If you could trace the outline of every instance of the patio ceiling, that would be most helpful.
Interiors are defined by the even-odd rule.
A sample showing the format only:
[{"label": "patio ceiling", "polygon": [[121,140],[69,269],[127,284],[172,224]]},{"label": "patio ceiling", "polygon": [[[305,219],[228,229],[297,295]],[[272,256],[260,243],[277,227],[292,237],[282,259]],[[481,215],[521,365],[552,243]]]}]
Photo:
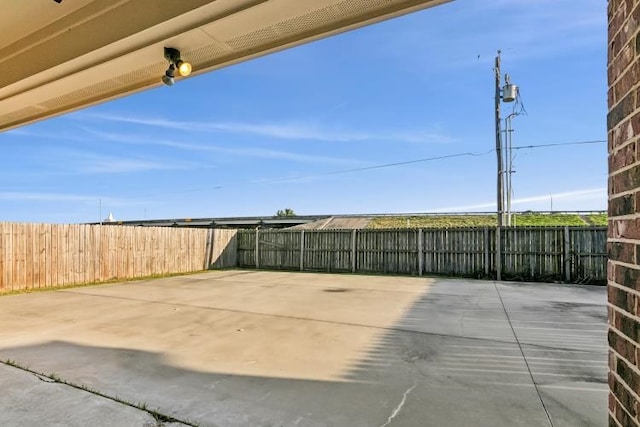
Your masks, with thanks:
[{"label": "patio ceiling", "polygon": [[1,131],[161,85],[160,79],[168,65],[163,56],[163,47],[168,46],[180,49],[183,59],[193,64],[193,76],[273,52],[397,16],[444,3],[451,0],[200,0],[178,1],[144,0],[62,0],[61,4],[53,0],[3,0],[3,12],[0,17],[3,36],[0,40],[0,125]]}]

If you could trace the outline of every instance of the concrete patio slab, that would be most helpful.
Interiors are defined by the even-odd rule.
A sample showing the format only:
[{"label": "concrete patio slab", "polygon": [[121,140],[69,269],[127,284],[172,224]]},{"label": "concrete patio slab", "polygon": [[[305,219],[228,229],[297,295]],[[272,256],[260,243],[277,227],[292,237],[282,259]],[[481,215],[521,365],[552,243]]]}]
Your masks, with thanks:
[{"label": "concrete patio slab", "polygon": [[[235,270],[145,281],[0,297],[0,361],[10,361],[32,372],[1,364],[0,425],[39,425],[56,416],[67,425],[86,425],[86,419],[110,424],[116,415],[124,417],[114,425],[142,426],[157,421],[147,413],[63,384],[45,382],[32,373],[55,374],[55,378],[143,407],[188,425],[225,426],[597,426],[607,424],[606,288],[601,287],[514,283],[425,278],[343,275]],[[24,394],[25,383],[36,392]],[[51,405],[37,404],[44,399]]]}]

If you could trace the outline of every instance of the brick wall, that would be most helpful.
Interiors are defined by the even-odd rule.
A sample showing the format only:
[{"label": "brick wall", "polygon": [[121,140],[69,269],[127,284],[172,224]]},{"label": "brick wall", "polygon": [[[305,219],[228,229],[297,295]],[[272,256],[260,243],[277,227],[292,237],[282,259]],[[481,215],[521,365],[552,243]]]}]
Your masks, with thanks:
[{"label": "brick wall", "polygon": [[609,196],[608,267],[609,364],[610,368],[609,426],[640,426],[640,412],[640,159],[640,0],[609,0],[608,69],[609,90],[608,95],[609,113],[607,119],[608,130],[609,172],[608,192]]}]

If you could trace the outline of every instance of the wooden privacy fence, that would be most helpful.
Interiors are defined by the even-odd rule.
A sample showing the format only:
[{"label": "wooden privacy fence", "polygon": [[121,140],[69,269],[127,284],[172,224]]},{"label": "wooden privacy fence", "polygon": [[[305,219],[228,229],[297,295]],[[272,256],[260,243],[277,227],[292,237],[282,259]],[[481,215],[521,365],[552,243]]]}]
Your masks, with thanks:
[{"label": "wooden privacy fence", "polygon": [[199,271],[214,267],[236,266],[235,230],[221,230],[155,227],[136,227],[97,225],[65,225],[0,223],[0,292],[37,288],[53,287],[95,282]]},{"label": "wooden privacy fence", "polygon": [[496,228],[372,230],[235,230],[164,227],[135,227],[104,225],[61,225],[0,223],[0,292],[51,287],[198,271],[210,268],[248,267],[309,271],[380,273],[421,275],[426,274],[484,278],[495,278],[499,267],[503,278],[538,281],[561,281],[579,283],[606,283],[606,227],[504,228],[500,230],[500,263],[496,262]]},{"label": "wooden privacy fence", "polygon": [[422,275],[426,274],[486,278],[495,278],[500,267],[502,279],[541,281],[560,281],[578,283],[606,283],[606,227],[524,227],[500,229],[501,263],[496,264],[496,228],[445,229],[356,230],[239,230],[237,237],[237,262],[239,267],[312,271],[377,273]]}]

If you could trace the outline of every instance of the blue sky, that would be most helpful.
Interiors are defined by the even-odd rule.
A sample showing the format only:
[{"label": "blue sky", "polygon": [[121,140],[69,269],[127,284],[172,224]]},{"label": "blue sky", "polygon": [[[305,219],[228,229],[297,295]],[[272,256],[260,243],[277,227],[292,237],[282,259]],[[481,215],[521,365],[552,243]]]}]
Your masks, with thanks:
[{"label": "blue sky", "polygon": [[[0,134],[3,155],[0,190],[0,220],[66,223],[95,221],[111,212],[118,219],[269,215],[289,206],[299,214],[459,211],[489,211],[495,209],[495,161],[493,121],[493,62],[497,48],[503,50],[502,67],[519,86],[528,115],[515,118],[513,144],[519,146],[606,139],[606,0],[458,0],[445,5],[271,55],[121,99]],[[548,210],[552,197],[555,210],[597,210],[606,208],[606,143],[516,151],[513,210]],[[355,172],[333,173],[390,163],[467,153],[479,154]],[[510,112],[513,104],[503,104],[503,116]]]}]

